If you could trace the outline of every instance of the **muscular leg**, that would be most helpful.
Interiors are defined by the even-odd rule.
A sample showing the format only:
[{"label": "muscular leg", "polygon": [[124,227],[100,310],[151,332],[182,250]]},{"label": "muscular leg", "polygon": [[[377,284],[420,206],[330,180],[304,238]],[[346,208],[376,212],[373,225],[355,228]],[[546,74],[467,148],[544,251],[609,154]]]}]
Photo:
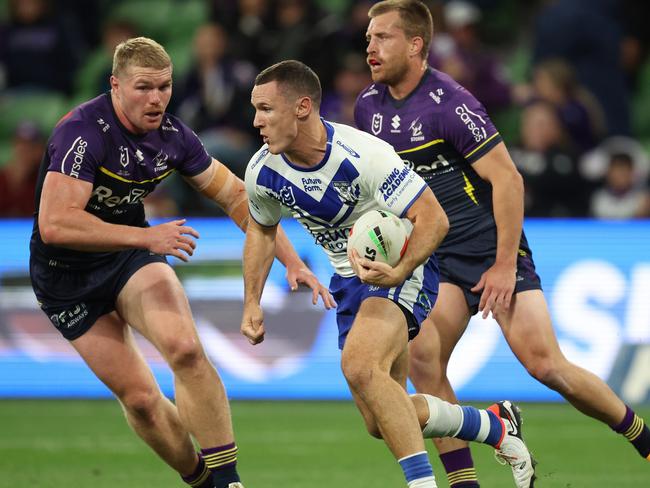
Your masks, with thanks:
[{"label": "muscular leg", "polygon": [[145,361],[136,347],[130,330],[115,312],[99,318],[93,327],[82,336],[71,343],[95,374],[116,396],[122,405],[129,425],[165,462],[182,475],[190,475],[197,465],[197,457],[188,433],[182,424],[175,406],[162,395]]},{"label": "muscular leg", "polygon": [[[448,283],[441,283],[437,300],[431,313],[422,325],[420,333],[410,344],[410,378],[418,392],[431,394],[454,404],[459,403],[447,377],[447,366],[454,348],[464,332],[470,319],[470,312],[461,289]],[[468,443],[458,439],[446,437],[432,440],[440,454],[468,447]]]},{"label": "muscular leg", "polygon": [[[354,401],[363,418],[367,429],[370,435],[379,439],[383,438],[380,428],[373,414],[370,409],[361,398],[352,391]],[[408,371],[408,349],[405,348],[395,361],[391,369],[390,375],[406,392],[406,382]],[[414,400],[414,397],[410,397],[416,409],[416,415],[421,428],[425,425],[428,418],[428,407],[423,399]]]},{"label": "muscular leg", "polygon": [[176,404],[183,424],[202,447],[221,446],[235,442],[230,416],[230,411],[224,387],[216,371],[208,359],[200,343],[185,294],[173,270],[167,264],[153,263],[142,268],[131,277],[118,296],[117,307],[121,316],[155,345],[166,360],[174,373]]},{"label": "muscular leg", "polygon": [[[368,410],[360,409],[367,425],[370,413],[389,448],[398,460],[405,457],[425,450],[421,431],[414,406],[403,386],[391,376],[395,364],[405,353],[407,342],[407,330],[403,313],[394,303],[382,298],[368,298],[362,303],[346,342],[342,354],[342,370],[358,405],[365,405]],[[378,434],[369,429],[374,435]]]},{"label": "muscular leg", "polygon": [[509,313],[495,317],[501,328],[505,337],[513,352],[531,375],[543,384],[559,393],[581,412],[610,425],[618,424],[624,417],[626,408],[624,404],[609,387],[606,383],[592,373],[568,361],[562,353],[553,330],[546,302],[540,289],[517,293],[513,298]]}]

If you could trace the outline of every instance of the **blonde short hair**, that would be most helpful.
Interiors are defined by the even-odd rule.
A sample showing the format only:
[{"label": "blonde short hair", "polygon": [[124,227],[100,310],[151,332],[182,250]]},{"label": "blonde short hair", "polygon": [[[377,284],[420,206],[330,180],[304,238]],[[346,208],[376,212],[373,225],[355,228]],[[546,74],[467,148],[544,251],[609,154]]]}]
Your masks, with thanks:
[{"label": "blonde short hair", "polygon": [[157,69],[161,70],[172,66],[172,62],[170,57],[162,45],[151,39],[144,37],[135,37],[127,40],[121,43],[116,47],[113,58],[112,74],[117,77],[123,75],[129,67],[134,66]]},{"label": "blonde short hair", "polygon": [[427,59],[430,44],[433,36],[433,22],[431,13],[428,7],[422,2],[418,0],[384,0],[373,5],[370,9],[368,15],[371,19],[377,16],[394,11],[398,12],[400,20],[400,27],[408,38],[421,37],[423,41],[423,48],[420,54],[423,59]]}]

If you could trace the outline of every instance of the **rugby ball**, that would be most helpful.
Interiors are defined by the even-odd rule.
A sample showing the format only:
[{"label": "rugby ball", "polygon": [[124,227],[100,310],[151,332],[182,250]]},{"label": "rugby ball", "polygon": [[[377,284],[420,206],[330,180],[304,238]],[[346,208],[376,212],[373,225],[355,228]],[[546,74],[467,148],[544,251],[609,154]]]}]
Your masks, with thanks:
[{"label": "rugby ball", "polygon": [[408,238],[408,229],[404,222],[394,214],[381,210],[372,210],[365,213],[356,221],[351,230],[348,240],[348,249],[355,249],[361,257],[374,261],[382,262],[394,266],[398,263],[407,248]]}]

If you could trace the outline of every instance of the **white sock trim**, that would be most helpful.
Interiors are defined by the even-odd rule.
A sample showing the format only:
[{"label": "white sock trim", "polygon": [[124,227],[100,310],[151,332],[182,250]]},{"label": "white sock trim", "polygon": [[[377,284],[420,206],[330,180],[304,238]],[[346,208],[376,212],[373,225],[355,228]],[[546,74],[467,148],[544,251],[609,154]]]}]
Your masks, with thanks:
[{"label": "white sock trim", "polygon": [[399,464],[400,463],[403,461],[416,456],[423,454],[427,455],[427,460],[428,458],[428,453],[425,449],[425,451],[416,452],[416,453],[409,455],[406,456],[402,458],[398,459]]},{"label": "white sock trim", "polygon": [[490,432],[491,425],[489,416],[487,410],[479,410],[480,416],[480,427],[476,437],[476,441],[480,442],[484,442],[487,438]]},{"label": "white sock trim", "polygon": [[434,475],[430,477],[421,478],[411,481],[408,485],[409,488],[437,488],[437,486]]}]

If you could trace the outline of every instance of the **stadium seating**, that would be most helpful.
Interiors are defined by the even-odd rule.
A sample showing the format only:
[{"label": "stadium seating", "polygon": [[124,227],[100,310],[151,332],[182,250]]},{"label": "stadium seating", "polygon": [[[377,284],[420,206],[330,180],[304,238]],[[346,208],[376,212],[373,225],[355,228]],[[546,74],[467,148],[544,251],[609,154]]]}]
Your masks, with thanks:
[{"label": "stadium seating", "polygon": [[17,125],[22,121],[28,120],[37,124],[44,132],[49,133],[59,119],[69,111],[70,107],[66,97],[58,93],[42,92],[26,92],[22,93],[7,94],[0,97],[0,112],[2,116],[0,120],[0,138],[7,139],[11,137]]},{"label": "stadium seating", "polygon": [[0,96],[0,133],[0,164],[6,162],[10,153],[11,140],[14,130],[21,121],[31,121],[37,124],[45,134],[49,133],[56,123],[71,107],[66,97],[57,93],[41,92],[23,92],[18,93],[5,93]]}]

